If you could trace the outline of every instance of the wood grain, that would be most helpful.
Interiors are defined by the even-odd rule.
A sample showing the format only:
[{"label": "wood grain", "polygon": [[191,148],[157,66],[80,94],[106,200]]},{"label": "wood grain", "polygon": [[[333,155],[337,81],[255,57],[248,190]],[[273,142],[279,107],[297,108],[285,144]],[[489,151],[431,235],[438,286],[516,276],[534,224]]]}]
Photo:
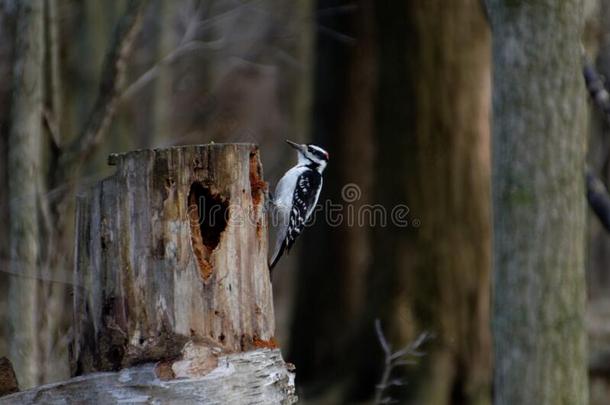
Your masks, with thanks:
[{"label": "wood grain", "polygon": [[178,378],[166,379],[164,374],[160,371],[159,364],[149,363],[126,369],[119,372],[100,372],[74,378],[68,381],[46,385],[0,398],[0,404],[43,404],[90,403],[116,404],[123,403],[153,404],[168,404],[172,403],[189,404],[291,404],[297,401],[294,388],[294,375],[283,361],[279,350],[260,349],[243,353],[220,356],[217,360],[217,365],[208,370],[204,370],[184,368],[184,373]]},{"label": "wood grain", "polygon": [[250,144],[213,144],[131,152],[110,157],[109,162],[117,167],[116,173],[80,195],[77,202],[76,264],[75,275],[75,323],[71,357],[73,375],[99,371],[117,370],[136,364],[179,356],[187,342],[207,340],[227,354],[261,347],[260,342],[274,342],[274,318],[271,287],[267,265],[267,224],[263,204],[267,185],[263,180],[258,148]]}]

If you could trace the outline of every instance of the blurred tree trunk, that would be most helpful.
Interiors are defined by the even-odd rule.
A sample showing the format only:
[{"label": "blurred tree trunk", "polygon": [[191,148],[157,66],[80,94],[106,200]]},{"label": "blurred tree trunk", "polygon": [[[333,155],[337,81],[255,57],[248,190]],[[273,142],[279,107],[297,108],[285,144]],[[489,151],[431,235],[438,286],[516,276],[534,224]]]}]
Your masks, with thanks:
[{"label": "blurred tree trunk", "polygon": [[493,323],[496,368],[494,397],[497,404],[535,403],[540,404],[587,404],[587,374],[585,342],[584,214],[583,179],[585,143],[584,128],[584,89],[580,66],[580,43],[582,24],[582,2],[578,0],[523,2],[488,0],[493,29],[494,93],[493,201],[494,211],[494,282]]},{"label": "blurred tree trunk", "polygon": [[[40,350],[39,383],[68,378],[69,373],[66,344],[68,331],[71,321],[70,300],[66,285],[70,278],[72,259],[72,216],[64,212],[60,214],[54,206],[55,192],[47,193],[47,181],[53,177],[55,168],[54,164],[63,140],[60,134],[63,117],[63,96],[60,66],[59,14],[60,0],[44,0],[44,54],[43,111],[45,135],[42,145],[42,154],[40,174],[45,192],[40,199],[42,225],[38,243],[42,246],[39,264],[40,273],[39,288],[39,301],[45,309],[38,328]],[[68,208],[72,206],[71,201],[67,201]]]},{"label": "blurred tree trunk", "polygon": [[[0,83],[0,218],[8,218],[8,168],[7,164],[8,152],[8,139],[12,81],[15,24],[16,16],[15,11],[8,0],[0,0],[0,75],[3,79]],[[0,233],[0,353],[7,353],[7,331],[8,320],[7,301],[9,277],[8,272],[9,255],[8,240],[8,233],[6,229]]]},{"label": "blurred tree trunk", "polygon": [[21,385],[27,387],[66,377],[68,372],[67,357],[67,338],[70,316],[66,309],[70,301],[66,286],[70,281],[73,226],[73,198],[83,161],[93,151],[103,129],[103,122],[110,117],[126,51],[132,41],[144,2],[133,0],[118,24],[110,49],[106,54],[101,87],[95,104],[77,140],[64,136],[65,121],[60,70],[59,20],[59,0],[19,2],[17,22],[12,111],[8,141],[9,257],[8,271],[12,276],[9,289],[9,345],[13,362]]},{"label": "blurred tree trunk", "polygon": [[[374,112],[373,103],[375,84],[374,23],[369,16],[372,11],[372,1],[361,0],[356,3],[344,1],[318,1],[316,23],[318,30],[312,142],[327,148],[331,154],[331,163],[325,174],[325,184],[319,203],[329,200],[351,206],[355,212],[371,198]],[[315,226],[304,233],[303,237],[293,322],[291,332],[290,358],[299,368],[299,382],[315,392],[317,385],[328,387],[328,382],[341,383],[347,375],[345,364],[353,359],[352,344],[364,305],[365,286],[364,282],[370,259],[368,223],[364,226],[354,221],[353,226],[346,226],[348,213],[343,211],[345,222],[339,227],[330,226],[322,214],[318,215]],[[342,199],[343,187],[351,183],[355,195],[348,203]]]},{"label": "blurred tree trunk", "polygon": [[[490,253],[489,138],[489,31],[479,3],[473,0],[446,5],[440,1],[412,4],[360,1],[352,13],[323,19],[324,12],[346,4],[339,2],[320,2],[319,9],[318,57],[314,141],[330,147],[331,159],[322,196],[343,204],[344,223],[338,229],[318,218],[318,225],[303,235],[303,267],[299,279],[291,358],[299,369],[299,380],[314,395],[342,377],[356,375],[349,391],[328,393],[327,401],[368,399],[378,380],[383,357],[373,330],[373,319],[380,318],[392,326],[393,344],[406,343],[418,333],[426,329],[438,335],[426,356],[409,386],[422,388],[410,393],[416,403],[489,403],[491,366],[488,322]],[[386,207],[388,224],[371,230],[372,220],[359,224],[358,217],[364,205],[379,203]],[[421,220],[421,227],[400,228],[391,223],[392,207],[407,203],[411,209],[411,219]],[[342,188],[349,182],[359,187],[354,199]],[[355,222],[349,222],[351,208],[356,214]]]},{"label": "blurred tree trunk", "polygon": [[[295,35],[295,39],[288,44],[286,52],[294,57],[291,68],[285,69],[283,81],[291,83],[290,87],[283,89],[283,96],[291,102],[285,104],[285,113],[289,118],[289,125],[287,131],[291,140],[302,143],[311,141],[312,115],[312,110],[314,90],[314,78],[316,62],[315,36],[315,0],[301,0],[294,3],[294,18],[291,29]],[[296,295],[298,274],[297,269],[297,264],[300,258],[296,255],[283,257],[285,271],[274,272],[273,277],[276,326],[276,336],[284,354],[288,355],[292,347],[292,340],[298,335],[291,333],[296,314],[295,310],[298,300]],[[280,153],[268,159],[271,170],[266,169],[266,173],[272,173],[279,180],[280,171],[278,165],[278,161],[289,162],[284,153]],[[261,140],[261,150],[279,150],[277,137],[268,136]]]},{"label": "blurred tree trunk", "polygon": [[[378,143],[376,193],[388,210],[400,204],[408,204],[410,224],[408,228],[400,228],[390,222],[385,229],[377,228],[374,237],[374,258],[369,289],[376,311],[370,316],[385,319],[396,347],[406,344],[424,330],[433,333],[435,338],[425,349],[426,355],[416,367],[409,369],[407,395],[414,403],[437,404],[482,404],[490,402],[491,346],[489,326],[489,278],[491,265],[490,162],[489,150],[490,130],[490,33],[480,2],[476,0],[446,2],[438,0],[400,5],[376,4],[379,41]],[[379,291],[388,291],[391,298],[383,297]]]},{"label": "blurred tree trunk", "polygon": [[24,0],[19,3],[17,33],[16,58],[14,66],[14,81],[11,124],[8,142],[8,158],[9,222],[10,256],[9,271],[11,275],[9,291],[10,346],[11,358],[15,367],[20,385],[24,387],[31,387],[39,382],[40,353],[37,338],[41,312],[38,300],[38,269],[40,264],[39,225],[39,202],[41,186],[41,149],[43,141],[42,116],[43,102],[43,69],[44,35],[43,1],[35,0]]}]

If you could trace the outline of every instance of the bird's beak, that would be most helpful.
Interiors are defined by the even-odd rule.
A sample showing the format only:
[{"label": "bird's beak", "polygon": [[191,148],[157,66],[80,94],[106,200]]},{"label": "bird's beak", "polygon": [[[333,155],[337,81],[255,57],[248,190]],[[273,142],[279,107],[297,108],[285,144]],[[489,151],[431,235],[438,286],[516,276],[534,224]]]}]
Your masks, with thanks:
[{"label": "bird's beak", "polygon": [[305,145],[301,145],[296,143],[289,140],[286,140],[284,141],[297,150],[303,153],[304,153],[306,149]]}]

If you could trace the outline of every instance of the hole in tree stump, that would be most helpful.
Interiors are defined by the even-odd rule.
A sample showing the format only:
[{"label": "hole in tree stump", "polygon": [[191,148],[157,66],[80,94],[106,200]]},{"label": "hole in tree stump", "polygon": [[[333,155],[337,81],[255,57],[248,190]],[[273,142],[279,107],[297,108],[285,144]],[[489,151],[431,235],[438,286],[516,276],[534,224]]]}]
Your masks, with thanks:
[{"label": "hole in tree stump", "polygon": [[213,270],[209,260],[211,254],[218,245],[222,234],[226,227],[228,218],[228,202],[219,195],[213,193],[206,187],[198,182],[194,182],[191,186],[188,199],[188,208],[190,223],[192,245],[198,264],[200,272],[205,281],[211,276]]}]

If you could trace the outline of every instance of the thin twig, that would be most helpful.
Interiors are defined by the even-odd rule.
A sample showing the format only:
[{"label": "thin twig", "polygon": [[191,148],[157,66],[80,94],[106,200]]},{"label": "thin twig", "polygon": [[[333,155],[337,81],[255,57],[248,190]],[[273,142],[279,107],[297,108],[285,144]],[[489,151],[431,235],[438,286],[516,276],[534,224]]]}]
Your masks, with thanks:
[{"label": "thin twig", "polygon": [[598,178],[589,170],[586,172],[586,180],[587,198],[589,205],[607,232],[610,232],[610,196],[603,182]]},{"label": "thin twig", "polygon": [[588,60],[584,58],[583,74],[586,86],[590,96],[598,109],[602,112],[607,123],[610,123],[610,95],[605,87],[604,81],[602,77]]},{"label": "thin twig", "polygon": [[125,88],[119,96],[120,102],[129,99],[146,85],[158,76],[163,65],[168,65],[176,61],[181,56],[189,52],[200,50],[220,50],[225,44],[224,38],[214,41],[206,42],[194,40],[188,42],[180,45],[165,56],[151,67]]},{"label": "thin twig", "polygon": [[182,56],[191,52],[200,51],[218,51],[230,44],[224,37],[210,41],[203,41],[195,39],[198,33],[213,26],[216,23],[235,15],[254,2],[244,3],[220,14],[201,20],[203,1],[197,5],[193,5],[185,11],[184,19],[187,19],[182,36],[178,42],[177,47],[159,60],[130,84],[124,88],[119,97],[119,103],[128,100],[150,82],[158,77],[163,66],[172,64]]},{"label": "thin twig", "polygon": [[433,336],[425,332],[419,335],[415,340],[396,352],[392,352],[391,346],[384,335],[381,325],[380,320],[375,319],[375,327],[376,335],[384,353],[384,368],[380,382],[377,384],[373,404],[385,404],[395,402],[389,397],[384,397],[385,390],[390,387],[395,386],[401,386],[406,383],[399,379],[390,379],[393,369],[400,366],[416,364],[416,361],[411,357],[420,357],[424,354],[417,349]]},{"label": "thin twig", "polygon": [[391,354],[391,348],[385,337],[381,327],[381,323],[379,319],[375,319],[375,329],[377,336],[379,342],[386,356],[390,356]]},{"label": "thin twig", "polygon": [[319,32],[323,34],[327,35],[331,38],[341,43],[352,45],[356,43],[356,39],[346,34],[342,33],[318,23],[317,27],[316,27]]},{"label": "thin twig", "polygon": [[[586,173],[586,186],[587,198],[589,205],[600,221],[607,232],[610,232],[610,196],[606,187],[600,178],[595,175],[591,169],[587,168]],[[610,124],[610,95],[605,86],[604,80],[584,55],[583,58],[583,74],[588,92],[595,105],[602,113],[607,124]]]}]

